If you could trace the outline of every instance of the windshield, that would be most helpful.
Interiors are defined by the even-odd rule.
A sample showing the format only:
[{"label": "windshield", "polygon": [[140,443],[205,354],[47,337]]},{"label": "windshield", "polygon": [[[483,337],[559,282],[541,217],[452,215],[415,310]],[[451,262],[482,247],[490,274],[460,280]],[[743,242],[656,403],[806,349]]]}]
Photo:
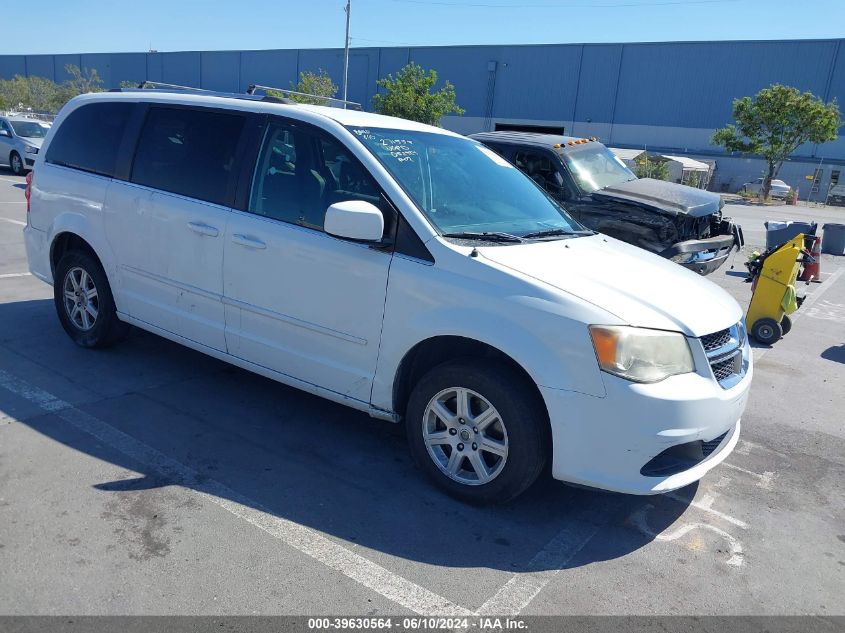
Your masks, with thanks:
[{"label": "windshield", "polygon": [[350,127],[351,131],[377,158],[394,177],[409,196],[442,233],[503,233],[519,237],[540,231],[557,230],[564,232],[581,231],[582,227],[525,175],[491,150],[469,139],[436,133],[390,129]]},{"label": "windshield", "polygon": [[22,121],[9,121],[17,136],[28,138],[43,138],[49,129],[47,125],[38,122]]},{"label": "windshield", "polygon": [[636,175],[625,166],[624,162],[604,146],[597,143],[589,143],[575,149],[567,149],[562,155],[570,173],[585,193],[591,193],[600,189],[636,179]]}]

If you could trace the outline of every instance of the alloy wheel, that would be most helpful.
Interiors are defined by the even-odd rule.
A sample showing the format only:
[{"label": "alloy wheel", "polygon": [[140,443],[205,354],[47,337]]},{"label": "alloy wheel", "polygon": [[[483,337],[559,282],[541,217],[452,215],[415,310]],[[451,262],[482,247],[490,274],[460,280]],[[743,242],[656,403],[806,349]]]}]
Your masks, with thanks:
[{"label": "alloy wheel", "polygon": [[82,331],[88,331],[92,329],[96,322],[99,310],[99,301],[98,292],[92,277],[83,268],[75,267],[68,270],[63,283],[64,306],[67,315],[76,328]]},{"label": "alloy wheel", "polygon": [[423,438],[429,455],[440,471],[454,481],[467,485],[482,485],[490,482],[502,472],[508,457],[508,437],[502,417],[494,406],[482,395],[469,389],[458,387],[451,387],[441,391],[430,400],[425,410],[422,425]]}]

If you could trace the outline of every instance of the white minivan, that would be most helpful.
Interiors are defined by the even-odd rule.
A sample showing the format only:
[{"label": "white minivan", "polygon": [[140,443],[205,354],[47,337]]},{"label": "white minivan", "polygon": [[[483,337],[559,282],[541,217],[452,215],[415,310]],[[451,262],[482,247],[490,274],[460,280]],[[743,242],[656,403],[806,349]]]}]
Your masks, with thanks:
[{"label": "white minivan", "polygon": [[120,340],[131,324],[249,370],[406,427],[410,449],[420,468],[449,493],[472,502],[506,502],[535,481],[548,459],[555,479],[624,493],[653,494],[689,485],[726,458],[737,442],[752,376],[751,356],[739,305],[715,284],[665,259],[582,227],[530,179],[482,144],[439,128],[349,109],[291,104],[277,98],[170,90],[133,90],[76,97],[63,108],[36,158],[25,237],[31,273],[53,286],[58,317],[69,336],[82,347],[102,347]]}]

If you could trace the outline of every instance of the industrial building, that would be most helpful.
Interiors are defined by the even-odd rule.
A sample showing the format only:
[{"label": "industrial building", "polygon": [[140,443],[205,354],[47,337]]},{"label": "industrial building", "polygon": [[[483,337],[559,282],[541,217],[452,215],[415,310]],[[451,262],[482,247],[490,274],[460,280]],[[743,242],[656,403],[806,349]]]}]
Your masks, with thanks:
[{"label": "industrial building", "polygon": [[[466,110],[463,116],[444,117],[443,126],[462,133],[519,127],[539,128],[579,136],[595,136],[609,146],[689,157],[715,165],[708,188],[718,191],[731,191],[763,174],[764,163],[759,159],[727,155],[709,142],[713,130],[730,122],[732,99],[750,95],[776,82],[812,92],[827,101],[845,102],[845,40],[755,41],[357,48],[350,50],[349,98],[369,107],[377,80],[413,61],[455,84],[458,104]],[[343,49],[303,49],[299,50],[215,51],[0,56],[0,79],[20,75],[41,76],[58,81],[67,79],[66,64],[96,69],[109,88],[123,81],[151,80],[240,93],[252,82],[289,88],[302,71],[325,69],[339,86],[342,81]],[[831,184],[836,184],[845,165],[845,136],[832,143],[802,146],[779,176],[800,191],[800,198],[824,199]]]}]

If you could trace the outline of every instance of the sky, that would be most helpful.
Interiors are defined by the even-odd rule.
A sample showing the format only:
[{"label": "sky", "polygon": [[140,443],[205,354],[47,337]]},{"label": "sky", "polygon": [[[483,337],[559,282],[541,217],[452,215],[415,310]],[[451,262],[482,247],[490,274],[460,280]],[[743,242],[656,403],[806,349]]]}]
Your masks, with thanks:
[{"label": "sky", "polygon": [[[351,25],[352,46],[450,45],[765,39],[845,38],[845,0],[352,0]],[[263,49],[343,47],[345,20],[343,0],[131,0],[39,0],[33,3],[18,3],[6,16],[4,34],[0,41],[0,54],[62,53]]]}]

